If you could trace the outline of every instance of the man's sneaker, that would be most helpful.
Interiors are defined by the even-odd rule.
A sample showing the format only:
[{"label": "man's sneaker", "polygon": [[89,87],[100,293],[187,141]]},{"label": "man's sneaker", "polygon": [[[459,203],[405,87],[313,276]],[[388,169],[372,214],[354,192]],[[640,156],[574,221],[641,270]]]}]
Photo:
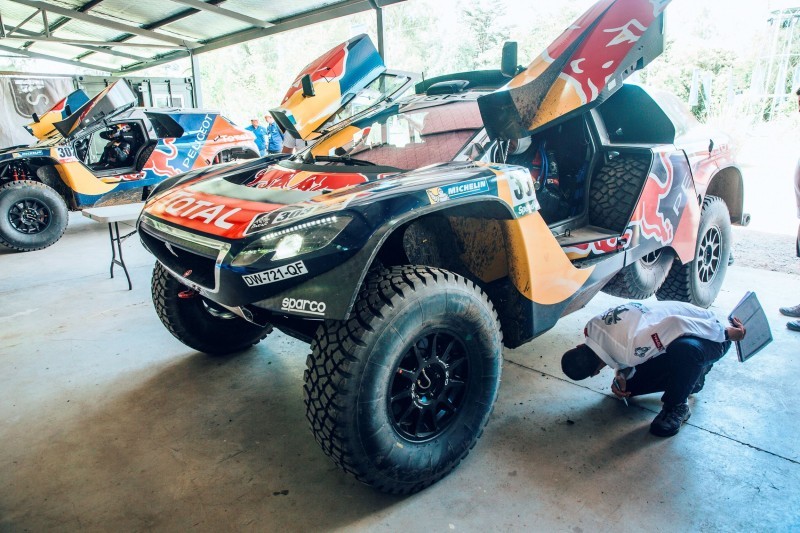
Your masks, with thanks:
[{"label": "man's sneaker", "polygon": [[655,418],[650,426],[650,432],[656,436],[665,437],[669,437],[677,434],[684,422],[688,420],[691,414],[688,403],[684,403],[669,407],[664,406],[659,414]]},{"label": "man's sneaker", "polygon": [[791,321],[787,322],[787,328],[790,330],[800,332],[800,320],[793,320],[795,321]]},{"label": "man's sneaker", "polygon": [[783,307],[779,308],[780,313],[786,316],[796,318],[800,318],[800,304],[790,307]]}]

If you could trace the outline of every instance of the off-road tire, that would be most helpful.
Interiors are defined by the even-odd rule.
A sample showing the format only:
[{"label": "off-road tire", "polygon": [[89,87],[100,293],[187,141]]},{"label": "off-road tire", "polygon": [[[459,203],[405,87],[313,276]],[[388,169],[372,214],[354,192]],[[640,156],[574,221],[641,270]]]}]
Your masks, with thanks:
[{"label": "off-road tire", "polygon": [[[394,494],[411,494],[433,484],[453,470],[473,448],[487,422],[497,396],[502,364],[502,336],[497,314],[487,296],[473,282],[443,269],[418,266],[402,266],[371,273],[361,290],[350,318],[344,321],[326,320],[317,330],[304,376],[306,413],[316,440],[338,466],[369,486]],[[439,426],[432,424],[433,416],[437,416]],[[438,393],[437,400],[427,397]]]},{"label": "off-road tire", "polygon": [[673,263],[674,254],[670,248],[662,248],[624,267],[603,287],[602,291],[608,294],[624,298],[643,299],[651,297],[663,283],[668,274]]},{"label": "off-road tire", "polygon": [[68,210],[64,199],[52,188],[42,183],[30,180],[22,180],[8,183],[0,187],[0,244],[18,251],[32,251],[49,247],[59,240],[65,232],[68,222]]},{"label": "off-road tire", "polygon": [[589,221],[593,225],[617,232],[621,234],[626,228],[649,168],[650,160],[640,156],[626,155],[617,157],[605,163],[590,184],[589,201]]},{"label": "off-road tire", "polygon": [[[159,318],[172,335],[186,345],[198,351],[215,355],[221,355],[242,351],[256,344],[272,331],[272,326],[262,327],[250,323],[235,315],[227,318],[216,316],[210,312],[209,307],[213,310],[213,305],[197,293],[192,293],[161,265],[157,262],[154,269],[151,282],[152,299]],[[180,298],[179,292],[191,297]]]},{"label": "off-road tire", "polygon": [[682,301],[706,308],[712,304],[720,290],[727,270],[731,247],[731,226],[729,212],[725,203],[720,197],[706,196],[703,202],[696,246],[695,259],[683,265],[676,258],[665,281],[656,293],[657,299]]}]

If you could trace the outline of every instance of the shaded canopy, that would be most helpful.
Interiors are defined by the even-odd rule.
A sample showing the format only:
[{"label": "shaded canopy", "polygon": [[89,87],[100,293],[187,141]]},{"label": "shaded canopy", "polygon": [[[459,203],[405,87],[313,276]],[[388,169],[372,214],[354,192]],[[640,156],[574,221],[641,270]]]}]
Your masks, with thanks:
[{"label": "shaded canopy", "polygon": [[335,18],[373,9],[379,12],[382,7],[404,0],[275,0],[268,2],[261,0],[68,0],[0,0],[0,51],[29,58],[40,58],[116,74],[123,74],[186,57]]}]

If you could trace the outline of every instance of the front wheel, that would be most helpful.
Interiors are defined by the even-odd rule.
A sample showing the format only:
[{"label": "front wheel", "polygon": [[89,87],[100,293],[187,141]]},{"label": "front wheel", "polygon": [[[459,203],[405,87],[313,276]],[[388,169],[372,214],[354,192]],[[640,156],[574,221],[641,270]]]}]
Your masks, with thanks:
[{"label": "front wheel", "polygon": [[696,247],[695,260],[683,265],[676,259],[665,281],[656,293],[658,300],[675,300],[682,301],[706,308],[712,304],[720,290],[728,267],[731,245],[731,229],[730,216],[725,202],[720,197],[708,196],[704,199]]},{"label": "front wheel", "polygon": [[153,272],[151,284],[152,299],[159,318],[172,335],[186,345],[201,352],[218,355],[242,351],[256,344],[272,331],[272,326],[262,327],[252,324],[216,305],[182,284],[157,261]]},{"label": "front wheel", "polygon": [[416,492],[439,480],[455,468],[475,444],[487,422],[497,396],[501,371],[502,335],[495,310],[484,293],[471,282],[446,270],[406,265],[370,275],[359,296],[349,321],[326,321],[318,328],[307,363],[304,391],[307,416],[316,440],[337,465],[363,482],[387,493],[406,494]]},{"label": "front wheel", "polygon": [[17,251],[32,251],[49,247],[60,239],[66,229],[68,221],[68,211],[65,201],[54,189],[42,183],[29,180],[9,182],[0,188],[0,243]]}]

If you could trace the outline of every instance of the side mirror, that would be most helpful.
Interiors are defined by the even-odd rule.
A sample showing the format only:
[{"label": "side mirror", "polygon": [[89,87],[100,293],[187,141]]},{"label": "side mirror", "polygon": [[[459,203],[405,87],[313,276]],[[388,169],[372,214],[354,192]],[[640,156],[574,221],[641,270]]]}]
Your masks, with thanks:
[{"label": "side mirror", "polygon": [[310,75],[306,74],[301,79],[302,91],[303,97],[311,97],[315,96],[315,93],[312,81]]},{"label": "side mirror", "polygon": [[66,116],[68,116],[72,115],[72,113],[71,106],[68,104],[65,105],[65,110]]},{"label": "side mirror", "polygon": [[34,123],[39,123],[40,121],[40,119],[37,113],[33,113],[32,115],[32,119]]},{"label": "side mirror", "polygon": [[517,74],[518,58],[518,46],[516,41],[509,41],[504,43],[502,51],[501,68],[501,72],[504,76],[509,78],[513,77]]}]

